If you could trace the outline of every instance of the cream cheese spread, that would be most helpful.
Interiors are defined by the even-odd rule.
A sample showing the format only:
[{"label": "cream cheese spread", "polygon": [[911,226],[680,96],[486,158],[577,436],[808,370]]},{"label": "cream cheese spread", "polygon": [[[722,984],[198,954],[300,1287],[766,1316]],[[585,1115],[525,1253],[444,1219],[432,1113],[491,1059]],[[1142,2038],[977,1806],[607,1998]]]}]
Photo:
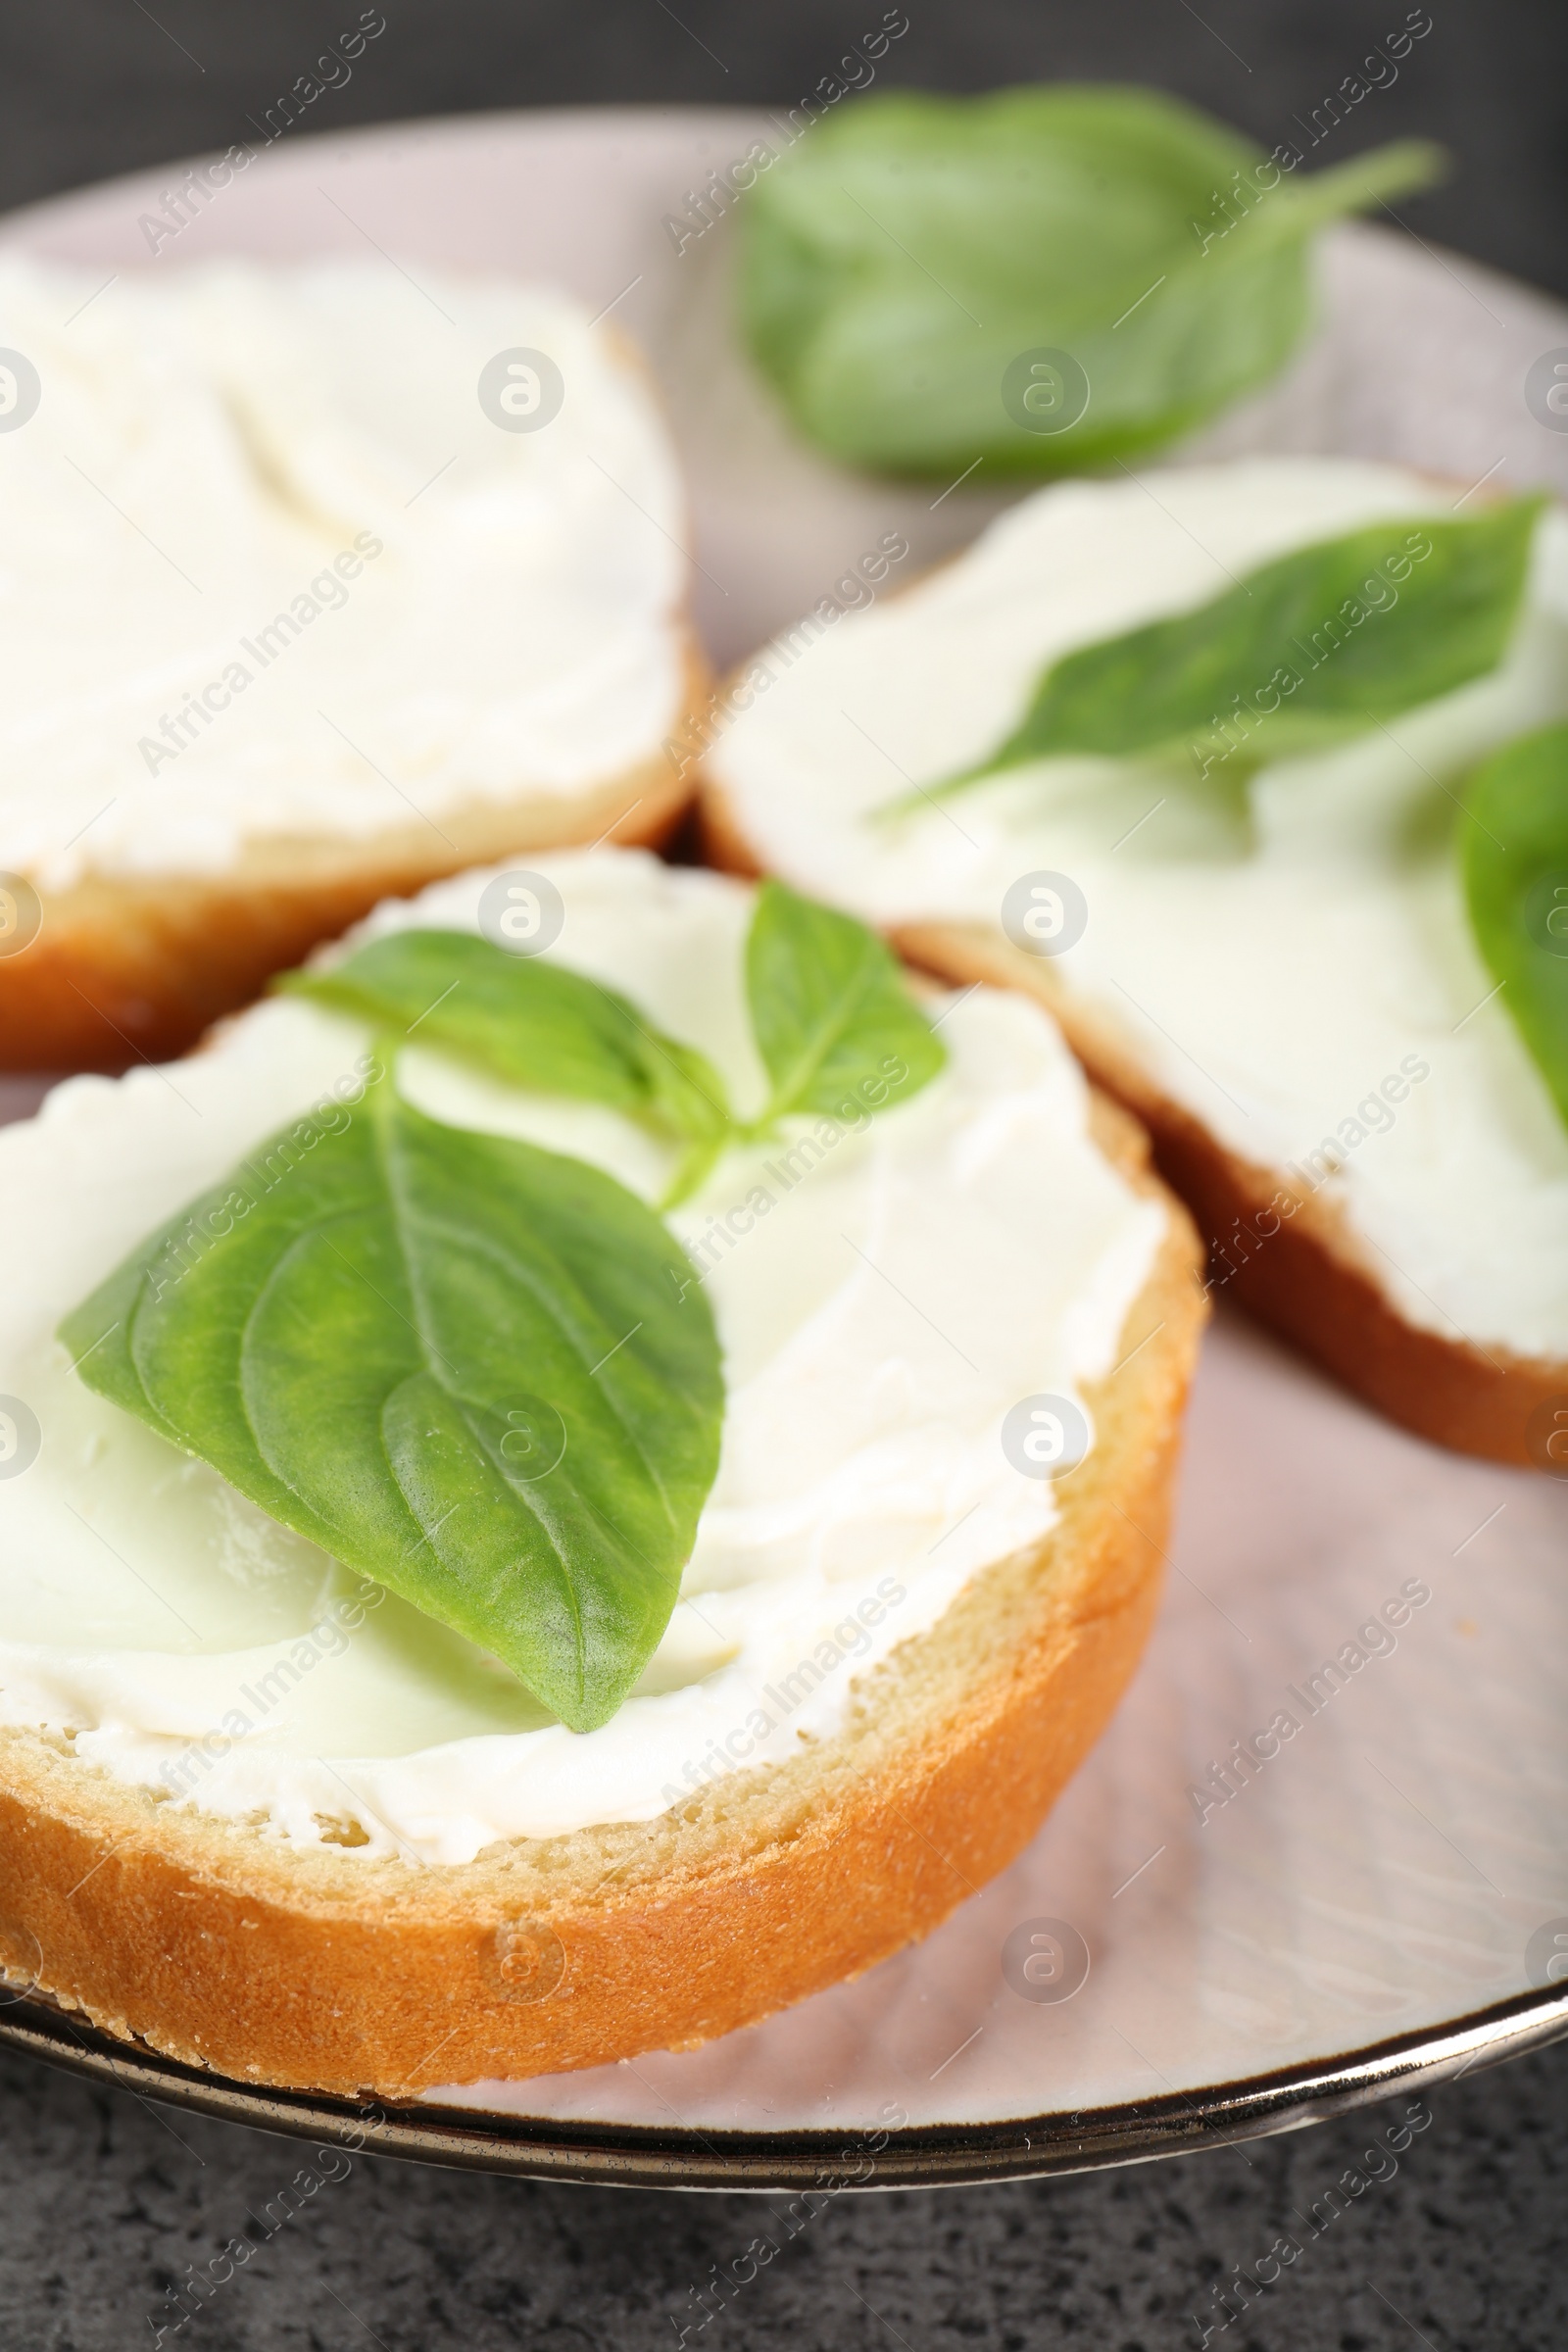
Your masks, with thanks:
[{"label": "cream cheese spread", "polygon": [[[274,1834],[460,1863],[498,1839],[654,1817],[710,1778],[779,1761],[841,1721],[854,1678],[937,1620],[977,1570],[1042,1536],[1057,1515],[1052,1483],[1014,1469],[999,1438],[1008,1408],[1105,1374],[1164,1227],[1159,1204],[1135,1195],[1088,1137],[1086,1085],[1049,1018],[1021,998],[988,990],[931,999],[949,1064],[919,1096],[854,1124],[793,1119],[777,1141],[732,1152],[671,1220],[710,1295],[723,1350],[727,1397],[719,1467],[668,1631],[634,1693],[603,1729],[580,1736],[554,1722],[497,1661],[273,1523],[218,1476],[84,1387],[53,1334],[59,1319],[161,1221],[313,1104],[352,1101],[369,1038],[357,1023],[297,999],[274,999],[240,1016],[187,1061],[58,1086],[34,1120],[0,1132],[0,1214],[17,1247],[0,1328],[0,1434],[30,1413],[42,1442],[20,1475],[0,1475],[0,1720],[69,1737],[77,1754],[199,1808],[266,1822]],[[556,956],[627,993],[660,1026],[710,1054],[747,1114],[766,1099],[744,1009],[741,958],[753,893],[732,881],[607,849],[541,861],[565,903]],[[431,1115],[571,1152],[655,1200],[669,1173],[662,1148],[612,1110],[524,1095],[411,1046],[401,1065],[405,1091]],[[420,923],[472,929],[486,874],[468,874],[378,911],[356,939]]]},{"label": "cream cheese spread", "polygon": [[373,259],[270,269],[239,262],[95,278],[11,257],[0,268],[0,867],[60,891],[85,876],[209,875],[267,840],[352,840],[426,825],[439,863],[443,815],[487,801],[567,800],[659,755],[683,707],[684,504],[672,450],[647,388],[612,334],[561,293],[490,279],[465,280]]},{"label": "cream cheese spread", "polygon": [[1053,962],[1061,984],[1115,1026],[1161,1088],[1245,1160],[1297,1173],[1339,1203],[1402,1314],[1416,1326],[1531,1355],[1568,1357],[1568,1138],[1470,936],[1450,839],[1466,769],[1498,743],[1568,712],[1568,517],[1550,511],[1539,529],[1525,615],[1497,671],[1333,751],[1265,764],[1244,795],[1152,762],[1063,758],[1023,767],[891,822],[874,814],[899,796],[974,766],[1017,725],[1044,666],[1074,648],[1210,601],[1252,566],[1382,517],[1475,513],[1465,492],[1384,465],[1289,458],[1052,487],[1005,514],[965,556],[885,605],[776,642],[747,666],[734,714],[707,761],[765,868],[876,923],[956,920],[998,926],[1008,888],[1035,874],[1065,875],[1081,894],[1087,927]]}]

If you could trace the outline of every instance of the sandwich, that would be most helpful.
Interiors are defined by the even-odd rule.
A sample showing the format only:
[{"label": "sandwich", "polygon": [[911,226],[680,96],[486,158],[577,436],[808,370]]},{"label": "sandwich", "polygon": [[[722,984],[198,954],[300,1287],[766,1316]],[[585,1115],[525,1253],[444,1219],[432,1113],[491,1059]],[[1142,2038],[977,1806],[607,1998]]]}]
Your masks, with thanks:
[{"label": "sandwich", "polygon": [[658,842],[687,797],[670,754],[709,688],[688,618],[683,496],[671,446],[641,364],[613,328],[551,290],[355,260],[273,267],[232,262],[108,280],[13,256],[0,264],[8,352],[0,357],[0,1068],[57,1071],[166,1057],[383,898],[508,854],[603,839]]},{"label": "sandwich", "polygon": [[1568,521],[1541,500],[1443,484],[1390,465],[1299,458],[1251,460],[1049,488],[1004,514],[966,554],[874,609],[815,633],[788,632],[734,674],[727,718],[706,756],[708,834],[720,863],[773,875],[854,912],[948,982],[1011,985],[1051,1007],[1096,1085],[1136,1112],[1210,1245],[1209,1289],[1239,1298],[1382,1412],[1440,1445],[1559,1472],[1568,1458]]},{"label": "sandwich", "polygon": [[7,1301],[0,1365],[10,1442],[0,1494],[7,1631],[0,1657],[0,1950],[10,1976],[172,2057],[256,2082],[385,2095],[587,2066],[719,2035],[868,1966],[930,1928],[1019,1850],[1106,1720],[1139,1656],[1156,1602],[1186,1389],[1204,1312],[1197,1239],[1125,1113],[1091,1090],[1047,1012],[1014,991],[915,982],[866,926],[802,896],[602,848],[543,862],[563,917],[547,945],[497,928],[494,874],[465,874],[389,905],[175,1064],[69,1080],[0,1141],[0,1201],[30,1242]]}]

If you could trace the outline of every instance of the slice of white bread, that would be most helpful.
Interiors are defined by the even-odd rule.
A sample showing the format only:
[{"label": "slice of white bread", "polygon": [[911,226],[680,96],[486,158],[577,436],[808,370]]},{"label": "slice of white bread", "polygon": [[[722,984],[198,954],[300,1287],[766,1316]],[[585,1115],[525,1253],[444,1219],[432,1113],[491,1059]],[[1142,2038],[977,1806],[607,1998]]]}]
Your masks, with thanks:
[{"label": "slice of white bread", "polygon": [[[522,792],[504,805],[474,804],[441,816],[442,840],[415,821],[352,843],[303,835],[249,845],[217,876],[88,876],[60,891],[38,888],[39,928],[26,949],[0,959],[0,1068],[16,1071],[120,1070],[137,1061],[165,1060],[192,1044],[214,1020],[253,1000],[270,975],[299,962],[320,940],[335,936],[388,897],[410,896],[443,873],[604,840],[625,847],[659,845],[668,837],[691,799],[690,761],[675,762],[661,742],[637,764],[566,800]],[[693,636],[686,643],[674,742],[692,741],[710,687],[709,667]]]},{"label": "slice of white bread", "polygon": [[[1147,1124],[1161,1172],[1188,1202],[1211,1246],[1211,1277],[1388,1416],[1439,1444],[1502,1461],[1547,1467],[1553,1412],[1568,1405],[1568,1261],[1554,1240],[1568,1197],[1568,1141],[1469,937],[1446,831],[1468,763],[1561,709],[1568,625],[1568,529],[1554,513],[1543,524],[1525,621],[1501,670],[1341,752],[1261,771],[1260,858],[1235,815],[1184,807],[1181,780],[1132,762],[1112,784],[1089,762],[1061,762],[1057,797],[1037,766],[892,823],[874,812],[915,785],[972,764],[1010,729],[1046,658],[1215,595],[1251,564],[1382,514],[1450,515],[1457,492],[1394,468],[1297,459],[1049,491],[1024,503],[960,559],[807,651],[785,639],[735,673],[744,706],[707,752],[704,822],[713,862],[740,873],[775,872],[877,921],[911,961],[948,979],[1017,986],[1051,1007],[1092,1077]],[[1041,872],[1084,877],[1088,954],[1028,955],[1004,930],[1001,901],[1013,879]],[[1414,1214],[1412,1185],[1382,1191],[1381,1129],[1401,1120],[1429,1161]],[[1338,1097],[1313,1064],[1348,1039]],[[1397,1075],[1407,1050],[1438,1076],[1424,1093]],[[1494,1164],[1510,1189],[1491,1195],[1475,1170]],[[1393,971],[1379,965],[1385,918]],[[1161,813],[1173,844],[1160,865]]]},{"label": "slice of white bread", "polygon": [[0,1068],[108,1070],[184,1051],[211,1021],[380,901],[479,862],[601,839],[658,844],[690,798],[683,748],[711,682],[688,619],[684,502],[675,461],[644,365],[617,331],[548,289],[398,271],[372,258],[280,268],[233,263],[97,280],[15,258],[0,267],[7,334],[36,377],[37,402],[6,439],[0,516],[9,556],[0,588]]},{"label": "slice of white bread", "polygon": [[[0,1960],[114,2033],[243,2080],[407,2097],[442,2082],[558,2071],[710,2038],[864,1968],[929,1929],[1017,1852],[1103,1725],[1136,1663],[1157,1601],[1184,1401],[1203,1316],[1197,1240],[1184,1213],[1148,1171],[1145,1139],[1123,1111],[1097,1100],[1072,1151],[1138,1248],[1103,1296],[1119,1300],[1104,1330],[1107,1371],[1082,1384],[1096,1441],[1078,1470],[1054,1483],[1055,1524],[954,1579],[952,1597],[859,1672],[807,1738],[786,1730],[776,1759],[651,1797],[645,1815],[554,1835],[478,1837],[471,1860],[426,1862],[350,1823],[312,1831],[305,1788],[303,1836],[243,1796],[219,1803],[196,1774],[196,1801],[171,1802],[154,1766],[114,1771],[78,1728],[93,1717],[53,1711],[47,1731],[9,1692],[0,1747]],[[147,1072],[58,1106],[50,1163],[71,1169],[108,1130],[124,1087],[142,1103],[130,1181],[143,1183],[147,1134],[179,1142],[189,1112]],[[294,1002],[241,1017],[217,1048],[170,1073],[217,1121],[221,1103],[244,1100],[265,1064],[235,1044],[321,1019]],[[82,1442],[114,1407],[74,1423],[58,1392],[34,1391],[58,1470],[89,1512],[130,1508],[122,1473]],[[743,1453],[749,1425],[786,1448],[812,1418],[779,1422],[778,1390],[737,1371],[728,1423]],[[202,1724],[221,1705],[207,1649],[128,1665],[158,1678],[161,1730],[175,1670],[199,1674]],[[807,1253],[835,1200],[842,1155],[799,1195]],[[985,1311],[1012,1354],[1035,1347],[1016,1325],[1024,1268]],[[450,1743],[418,1786],[420,1836],[440,1837],[426,1791],[457,1788]],[[332,1785],[345,1803],[383,1802],[386,1787],[346,1761]],[[67,1656],[56,1685],[92,1704],[103,1662]],[[734,1261],[724,1257],[710,1277],[721,1328],[736,1333]],[[727,892],[715,877],[667,875],[658,888],[676,902]],[[861,1545],[886,1544],[880,1522],[851,1515],[850,1593]],[[1051,1231],[1051,1189],[1017,1189],[1012,1158],[1007,1186]],[[979,1439],[1008,1494],[1045,1492],[1002,1466],[989,1426]],[[950,1344],[905,1337],[920,1383]],[[944,1029],[996,1041],[984,1002]],[[564,859],[554,866],[578,939],[588,924]],[[121,1460],[149,1462],[168,1450],[132,1428]],[[789,1479],[803,1490],[820,1481],[824,1457],[809,1448]],[[1040,1024],[1071,1106],[1082,1083]],[[481,1738],[473,1771],[491,1773],[498,1740]],[[172,1588],[181,1609],[206,1624],[190,1584]],[[646,1712],[627,1736],[640,1750],[652,1736]],[[985,1047],[977,1118],[992,1101]],[[105,1536],[135,1551],[112,1515]],[[858,1337],[832,1321],[842,1350]]]},{"label": "slice of white bread", "polygon": [[[1019,1852],[1106,1722],[1143,1650],[1159,1593],[1185,1396],[1203,1317],[1195,1236],[1173,1203],[1165,1245],[1122,1333],[1126,1361],[1090,1399],[1098,1428],[1096,1451],[1061,1491],[1061,1520],[1040,1546],[982,1572],[930,1633],[905,1642],[857,1689],[848,1726],[772,1772],[737,1775],[654,1820],[514,1843],[453,1868],[278,1844],[256,1830],[172,1808],[24,1732],[0,1733],[0,1960],[102,2028],[238,2080],[407,2097],[436,2084],[591,2067],[653,2048],[689,2046],[752,2022],[867,1967],[928,1931]],[[1132,1183],[1153,1192],[1137,1129],[1107,1103],[1097,1130]]]}]

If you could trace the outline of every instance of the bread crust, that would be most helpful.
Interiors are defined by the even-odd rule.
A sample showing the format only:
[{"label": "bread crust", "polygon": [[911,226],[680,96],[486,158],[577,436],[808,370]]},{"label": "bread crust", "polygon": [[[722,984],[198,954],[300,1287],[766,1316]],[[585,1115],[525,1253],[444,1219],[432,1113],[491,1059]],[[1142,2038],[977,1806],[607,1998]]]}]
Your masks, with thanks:
[{"label": "bread crust", "polygon": [[[1412,1433],[1451,1449],[1517,1466],[1546,1467],[1531,1448],[1532,1428],[1568,1403],[1568,1360],[1528,1357],[1414,1325],[1393,1303],[1375,1259],[1336,1204],[1290,1177],[1230,1152],[1193,1114],[1154,1085],[1117,1026],[1075,999],[1047,959],[1024,955],[1001,933],[975,924],[907,924],[891,927],[892,943],[911,964],[958,986],[980,981],[1022,990],[1050,1008],[1095,1085],[1134,1113],[1150,1134],[1156,1169],[1191,1209],[1210,1250],[1209,1288],[1224,1289],[1368,1403]],[[700,806],[704,847],[711,864],[754,878],[762,870],[720,788],[705,778]]]},{"label": "bread crust", "polygon": [[[438,878],[506,858],[609,840],[624,847],[656,847],[665,839],[689,804],[694,785],[688,760],[672,761],[662,748],[632,768],[568,799],[535,794],[505,803],[472,803],[435,823],[414,820],[361,840],[320,836],[281,837],[250,845],[229,869],[208,876],[91,876],[62,893],[43,893],[40,931],[25,949],[0,959],[0,1069],[15,1071],[122,1070],[137,1060],[169,1060],[189,1048],[213,1021],[254,1000],[270,976],[298,962],[318,941],[338,935],[387,898],[412,895]],[[683,706],[669,740],[691,745],[710,698],[711,674],[689,632],[683,650]]]},{"label": "bread crust", "polygon": [[980,980],[1023,989],[1051,1008],[1094,1082],[1135,1112],[1149,1130],[1158,1170],[1188,1204],[1210,1247],[1210,1287],[1230,1289],[1237,1298],[1389,1418],[1436,1444],[1495,1461],[1531,1467],[1530,1425],[1542,1408],[1568,1402],[1568,1361],[1527,1357],[1415,1325],[1394,1305],[1371,1250],[1350,1227],[1340,1206],[1281,1170],[1263,1167],[1229,1151],[1194,1115],[1155,1086],[1113,1024],[1075,1001],[1047,963],[976,926],[911,925],[896,928],[893,941],[909,962],[960,985]]},{"label": "bread crust", "polygon": [[252,2082],[406,2098],[437,2084],[586,2068],[654,2048],[695,2046],[862,1970],[928,1931],[1019,1851],[1106,1721],[1143,1649],[1158,1595],[1183,1407],[1204,1314],[1196,1233],[1147,1168],[1147,1142],[1121,1111],[1097,1102],[1095,1132],[1137,1189],[1165,1202],[1168,1224],[1155,1265],[1123,1329],[1123,1362],[1090,1394],[1097,1446],[1059,1492],[1062,1518],[1043,1543],[980,1572],[937,1624],[854,1685],[846,1726],[771,1770],[740,1771],[654,1821],[508,1843],[455,1868],[292,1845],[121,1783],[39,1735],[0,1732],[0,1962],[112,2033]]}]

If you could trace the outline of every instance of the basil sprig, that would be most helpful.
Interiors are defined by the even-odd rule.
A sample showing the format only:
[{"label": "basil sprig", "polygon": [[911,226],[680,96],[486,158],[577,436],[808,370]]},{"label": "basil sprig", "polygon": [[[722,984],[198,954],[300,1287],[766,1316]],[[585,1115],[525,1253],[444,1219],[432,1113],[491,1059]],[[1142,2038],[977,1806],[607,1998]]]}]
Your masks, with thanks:
[{"label": "basil sprig", "polygon": [[1503,657],[1518,617],[1543,498],[1532,495],[1457,522],[1414,517],[1378,522],[1270,561],[1200,608],[1083,647],[1047,667],[1017,727],[974,768],[891,804],[902,812],[1036,760],[1072,755],[1193,760],[1200,778],[1242,780],[1261,764],[1338,743],[1489,673]]},{"label": "basil sprig", "polygon": [[1561,1117],[1568,1123],[1568,724],[1558,723],[1505,745],[1477,770],[1469,784],[1460,835],[1461,869],[1472,931],[1500,998],[1544,1078]]},{"label": "basil sprig", "polygon": [[471,934],[432,929],[395,933],[321,970],[291,973],[278,985],[365,1018],[377,1028],[439,1046],[511,1085],[608,1103],[681,1146],[681,1157],[664,1205],[686,1199],[727,1146],[768,1135],[784,1117],[805,1112],[860,1114],[853,1105],[868,1084],[880,1082],[876,1102],[888,1104],[917,1092],[943,1065],[942,1046],[906,992],[900,965],[883,942],[864,925],[770,880],[760,889],[746,947],[745,985],[754,1035],[771,1085],[769,1099],[755,1119],[738,1116],[720,1075],[703,1054],[658,1030],[619,994],[564,965],[509,956]]},{"label": "basil sprig", "polygon": [[760,893],[746,959],[747,999],[772,1094],[760,1119],[741,1123],[707,1057],[657,1030],[624,998],[563,966],[512,957],[466,933],[407,931],[285,984],[372,1024],[382,1065],[358,1103],[295,1122],[151,1236],[60,1327],[83,1382],[220,1473],[270,1515],[500,1657],[571,1730],[591,1731],[614,1714],[663,1635],[718,1460],[725,1393],[714,1321],[689,1259],[659,1215],[618,1182],[578,1159],[429,1119],[397,1094],[395,1058],[411,1033],[517,1086],[615,1107],[673,1139],[690,1162],[803,1111],[865,1113],[917,1092],[941,1067],[944,1053],[880,941],[850,919],[770,884]]},{"label": "basil sprig", "polygon": [[557,962],[506,954],[470,932],[411,928],[377,940],[325,969],[289,973],[276,985],[365,1019],[378,1028],[449,1053],[505,1082],[538,1092],[602,1102],[639,1120],[683,1149],[671,1198],[693,1191],[734,1128],[724,1081],[704,1054],[661,1032],[619,993]]},{"label": "basil sprig", "polygon": [[[1406,141],[1312,174],[1173,98],[1136,87],[1053,84],[965,99],[894,91],[839,111],[756,182],[745,204],[741,303],[751,348],[803,432],[840,460],[880,469],[953,476],[983,458],[992,469],[1054,472],[1098,464],[1168,441],[1277,372],[1310,319],[1309,239],[1321,225],[1439,176],[1441,151]],[[1008,391],[1011,368],[1062,353],[1083,379],[1078,400],[1046,432]]]}]

